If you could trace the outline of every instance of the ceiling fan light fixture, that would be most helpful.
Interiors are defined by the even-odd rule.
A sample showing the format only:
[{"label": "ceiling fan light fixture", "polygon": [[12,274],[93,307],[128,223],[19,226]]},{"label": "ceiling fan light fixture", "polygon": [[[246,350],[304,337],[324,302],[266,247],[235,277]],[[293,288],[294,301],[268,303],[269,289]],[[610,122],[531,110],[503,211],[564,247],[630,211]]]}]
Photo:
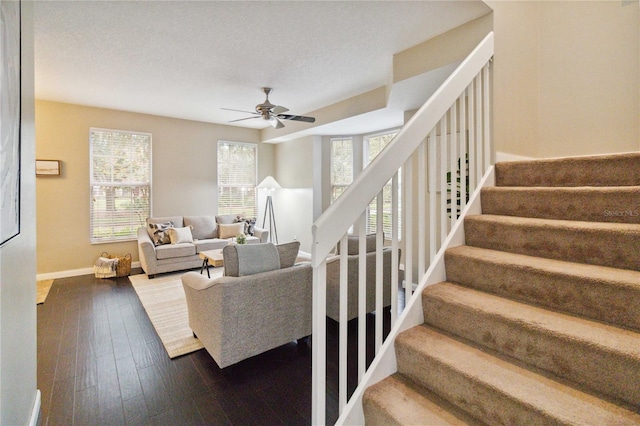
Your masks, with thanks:
[{"label": "ceiling fan light fixture", "polygon": [[286,126],[279,120],[290,120],[311,123],[315,123],[315,118],[295,115],[283,114],[289,111],[289,109],[279,105],[275,105],[270,102],[268,97],[272,89],[267,87],[263,87],[262,90],[265,95],[265,100],[263,103],[256,105],[255,110],[257,112],[252,112],[226,108],[221,109],[232,111],[245,112],[254,116],[229,121],[233,122],[241,121],[253,118],[261,118],[269,122],[276,129],[280,129]]},{"label": "ceiling fan light fixture", "polygon": [[270,123],[275,129],[279,129],[285,127],[283,123],[275,117],[271,117],[270,122]]}]

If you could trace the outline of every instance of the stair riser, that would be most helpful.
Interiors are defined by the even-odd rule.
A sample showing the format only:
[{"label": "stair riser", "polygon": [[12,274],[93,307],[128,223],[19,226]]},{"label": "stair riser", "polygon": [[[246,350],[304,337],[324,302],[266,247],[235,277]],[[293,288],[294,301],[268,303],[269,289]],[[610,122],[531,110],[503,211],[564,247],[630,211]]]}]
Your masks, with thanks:
[{"label": "stair riser", "polygon": [[591,157],[498,163],[495,165],[496,186],[598,186],[640,186],[640,153],[613,155]]},{"label": "stair riser", "polygon": [[618,285],[612,282],[572,275],[568,269],[565,273],[551,272],[540,269],[534,269],[519,265],[507,264],[446,252],[445,259],[448,281],[456,282],[472,288],[545,306],[555,310],[559,310],[610,323],[640,330],[640,285],[635,287]]},{"label": "stair riser", "polygon": [[617,223],[629,223],[640,224],[640,187],[602,188],[579,188],[571,189],[563,188],[551,189],[490,187],[482,190],[481,201],[483,214],[513,216],[548,219]]},{"label": "stair riser", "polygon": [[423,295],[424,322],[476,343],[545,370],[594,390],[604,393],[632,404],[637,404],[640,399],[640,388],[637,383],[637,379],[640,375],[640,360],[614,352],[609,352],[588,342],[573,340],[530,325],[522,321],[517,321],[489,313],[476,310],[449,300],[431,297],[427,290]]},{"label": "stair riser", "polygon": [[[508,224],[500,222],[477,220],[477,217],[467,217],[465,221],[465,234],[466,244],[471,246],[566,261],[636,270],[640,270],[640,227],[633,230],[623,229],[583,229],[577,230],[571,227],[549,227],[515,223]],[[628,227],[636,225],[625,225]]]},{"label": "stair riser", "polygon": [[488,424],[495,425],[513,425],[560,424],[556,419],[520,401],[516,400],[494,388],[474,378],[461,374],[456,370],[436,359],[415,351],[401,343],[396,343],[396,354],[398,365],[398,372],[407,376],[464,411]]}]

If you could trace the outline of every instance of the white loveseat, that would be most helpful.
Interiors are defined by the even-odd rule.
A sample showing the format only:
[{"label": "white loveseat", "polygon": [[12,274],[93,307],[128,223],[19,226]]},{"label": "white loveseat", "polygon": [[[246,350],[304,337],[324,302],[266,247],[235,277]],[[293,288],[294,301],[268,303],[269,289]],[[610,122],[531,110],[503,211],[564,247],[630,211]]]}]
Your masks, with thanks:
[{"label": "white loveseat", "polygon": [[[237,222],[237,215],[203,215],[199,216],[178,216],[147,218],[146,222],[147,226],[139,228],[137,233],[139,257],[142,269],[152,279],[156,274],[195,268],[201,266],[203,261],[199,256],[200,252],[209,250],[222,249],[240,233],[244,231],[245,222]],[[260,243],[266,243],[268,238],[268,230],[253,228],[253,236],[247,235],[246,240],[247,244]],[[173,227],[173,231],[168,230]]]}]

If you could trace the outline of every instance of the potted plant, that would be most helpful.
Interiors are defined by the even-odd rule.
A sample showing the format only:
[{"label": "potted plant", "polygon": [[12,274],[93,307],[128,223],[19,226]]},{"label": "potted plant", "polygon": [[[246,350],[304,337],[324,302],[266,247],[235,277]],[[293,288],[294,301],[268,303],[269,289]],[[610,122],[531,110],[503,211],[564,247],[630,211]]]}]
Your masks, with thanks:
[{"label": "potted plant", "polygon": [[244,233],[240,233],[240,234],[236,236],[236,243],[239,244],[245,244],[246,242],[246,237]]}]

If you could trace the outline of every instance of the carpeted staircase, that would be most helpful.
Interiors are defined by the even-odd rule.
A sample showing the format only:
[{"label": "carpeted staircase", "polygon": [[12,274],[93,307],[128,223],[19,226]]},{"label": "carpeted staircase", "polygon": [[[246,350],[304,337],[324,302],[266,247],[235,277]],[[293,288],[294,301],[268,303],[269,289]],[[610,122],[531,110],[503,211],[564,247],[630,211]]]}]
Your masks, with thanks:
[{"label": "carpeted staircase", "polygon": [[427,287],[422,296],[425,323],[401,333],[394,342],[399,372],[368,388],[362,400],[367,424],[401,424],[412,425],[469,424],[535,425],[542,424],[613,425],[640,425],[640,153],[496,164],[496,187],[484,188],[481,193],[483,215],[467,217],[464,222],[466,245],[447,250],[445,257],[447,281]]}]

